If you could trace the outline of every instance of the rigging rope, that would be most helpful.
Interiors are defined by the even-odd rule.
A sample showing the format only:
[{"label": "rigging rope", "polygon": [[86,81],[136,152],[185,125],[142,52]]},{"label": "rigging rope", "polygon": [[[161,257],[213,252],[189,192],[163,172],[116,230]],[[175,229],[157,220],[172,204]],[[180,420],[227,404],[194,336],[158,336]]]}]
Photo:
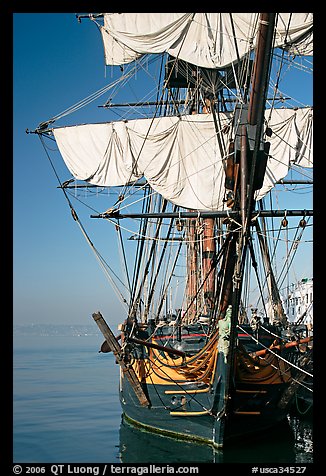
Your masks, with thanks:
[{"label": "rigging rope", "polygon": [[142,63],[144,61],[142,57],[141,60],[133,65],[130,71],[120,77],[111,83],[96,91],[90,95],[71,106],[60,113],[54,116],[50,119],[43,123],[51,123],[60,119],[65,116],[70,114],[84,107],[92,102],[119,84],[119,83],[126,82],[136,73],[136,71],[142,67]]},{"label": "rigging rope", "polygon": [[113,279],[109,273],[108,270],[124,285],[120,279],[106,262],[95,247],[86,231],[79,218],[75,210],[61,181],[48,152],[44,142],[42,134],[38,134],[39,137],[53,171],[66,199],[70,209],[72,217],[79,227],[82,233],[93,252],[98,260],[114,291],[123,305],[129,304],[127,300],[120,291],[117,286]]}]

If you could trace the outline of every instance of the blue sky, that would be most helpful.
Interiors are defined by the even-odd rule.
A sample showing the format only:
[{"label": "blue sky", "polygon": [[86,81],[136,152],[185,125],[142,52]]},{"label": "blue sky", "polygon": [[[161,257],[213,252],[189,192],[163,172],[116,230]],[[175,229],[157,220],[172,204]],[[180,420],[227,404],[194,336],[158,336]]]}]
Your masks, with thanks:
[{"label": "blue sky", "polygon": [[[26,129],[33,130],[39,123],[48,119],[107,84],[111,80],[109,67],[105,73],[103,52],[100,34],[96,27],[87,20],[78,23],[74,13],[15,13],[14,18],[13,62],[14,72],[14,203],[13,214],[14,226],[13,233],[14,255],[14,324],[43,323],[92,323],[91,313],[99,309],[115,325],[124,318],[123,309],[114,296],[98,265],[74,221],[61,191],[57,189],[57,182],[38,136],[24,133]],[[114,119],[105,109],[96,107],[104,103],[108,96],[104,96],[86,110],[71,115],[65,123],[93,122]],[[311,249],[306,258],[302,257],[302,273],[312,274]],[[62,165],[58,165],[63,180],[71,177]],[[306,104],[312,104],[312,93],[299,98]],[[298,95],[303,88],[307,94],[310,78],[306,77],[307,87],[298,84]]]},{"label": "blue sky", "polygon": [[[104,73],[104,63],[100,36],[95,26],[86,21],[79,24],[73,14],[14,14],[14,210],[13,242],[14,246],[14,323],[46,322],[51,323],[92,323],[91,315],[95,310],[121,312],[121,307],[108,304],[108,295],[112,294],[99,268],[72,219],[61,191],[57,189],[57,182],[37,135],[25,134],[26,129],[34,130],[40,122],[48,119],[107,83]],[[105,120],[105,110],[93,105],[94,112],[98,114],[98,120]],[[83,120],[81,114],[71,120]],[[69,179],[70,173],[62,176]]]}]

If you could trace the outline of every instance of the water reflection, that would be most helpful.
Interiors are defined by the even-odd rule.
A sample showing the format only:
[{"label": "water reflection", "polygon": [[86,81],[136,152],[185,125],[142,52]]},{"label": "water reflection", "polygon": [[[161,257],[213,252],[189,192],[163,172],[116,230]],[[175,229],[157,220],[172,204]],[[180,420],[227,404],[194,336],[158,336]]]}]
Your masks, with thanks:
[{"label": "water reflection", "polygon": [[295,462],[300,463],[313,463],[313,437],[312,414],[304,417],[292,416],[290,419],[290,423],[294,436],[295,444],[294,442],[296,458]]},{"label": "water reflection", "polygon": [[157,434],[144,431],[132,426],[122,418],[120,429],[120,457],[122,463],[161,463],[165,464],[169,463],[188,462],[219,462],[223,452],[216,452],[211,448],[205,445],[198,445],[184,441],[174,439]]},{"label": "water reflection", "polygon": [[276,427],[256,436],[230,443],[222,450],[215,450],[205,445],[196,444],[177,440],[144,431],[132,426],[122,418],[120,429],[120,458],[122,463],[159,463],[163,464],[184,462],[229,463],[313,463],[312,422],[310,418],[300,418],[292,415],[288,420],[283,422]]}]

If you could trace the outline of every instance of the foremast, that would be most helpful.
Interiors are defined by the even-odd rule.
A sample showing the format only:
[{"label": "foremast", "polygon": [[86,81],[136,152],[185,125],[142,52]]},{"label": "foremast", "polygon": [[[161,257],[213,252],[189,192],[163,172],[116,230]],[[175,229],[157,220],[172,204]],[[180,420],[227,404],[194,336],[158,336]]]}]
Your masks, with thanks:
[{"label": "foremast", "polygon": [[[232,310],[231,316],[230,335],[228,358],[228,372],[226,398],[226,410],[229,407],[232,393],[234,389],[233,380],[236,355],[237,333],[237,327],[239,318],[244,269],[250,241],[250,228],[254,207],[254,191],[260,188],[267,162],[268,143],[262,142],[264,118],[264,111],[269,77],[275,20],[275,13],[261,13],[256,53],[254,62],[248,110],[246,118],[243,110],[239,119],[240,127],[238,136],[235,141],[235,153],[232,157],[234,175],[232,180],[235,184],[233,209],[238,208],[241,212],[241,231],[235,235],[233,222],[229,225],[229,229],[232,234],[232,239],[229,245],[230,249],[225,264],[225,268],[228,275],[225,284],[225,294],[219,310],[220,317],[223,318],[229,305]],[[239,164],[236,164],[237,154],[239,158]],[[230,269],[234,270],[231,277]],[[238,169],[240,177],[238,178]]]}]

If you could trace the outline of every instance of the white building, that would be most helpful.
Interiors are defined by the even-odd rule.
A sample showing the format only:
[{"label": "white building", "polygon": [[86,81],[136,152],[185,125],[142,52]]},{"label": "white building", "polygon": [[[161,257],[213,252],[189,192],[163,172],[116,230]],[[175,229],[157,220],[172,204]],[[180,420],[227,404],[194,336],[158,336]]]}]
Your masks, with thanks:
[{"label": "white building", "polygon": [[293,323],[294,322],[299,322],[307,325],[312,326],[313,322],[313,278],[304,278],[296,284],[292,284],[290,290],[286,304],[286,309],[289,321]]}]

